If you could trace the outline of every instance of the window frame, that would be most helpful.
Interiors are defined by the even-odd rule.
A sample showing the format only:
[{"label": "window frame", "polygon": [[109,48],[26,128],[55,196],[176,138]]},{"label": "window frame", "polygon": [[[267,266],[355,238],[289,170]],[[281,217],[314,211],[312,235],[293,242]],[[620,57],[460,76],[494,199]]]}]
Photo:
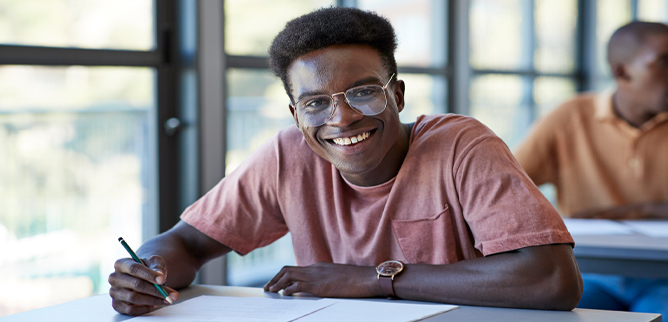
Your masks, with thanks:
[{"label": "window frame", "polygon": [[[156,110],[154,114],[157,118],[158,130],[170,118],[179,117],[177,105],[179,97],[177,72],[180,66],[180,61],[173,53],[179,53],[176,29],[178,25],[177,19],[178,5],[177,0],[154,0],[154,34],[156,45],[154,49],[145,51],[139,50],[97,49],[0,44],[0,65],[72,66],[82,66],[97,67],[101,66],[124,67],[147,67],[154,68],[156,72]],[[157,130],[157,155],[154,159],[158,166],[156,187],[158,187],[155,213],[143,214],[142,240],[146,240],[172,227],[178,220],[180,213],[179,196],[181,192],[178,175],[179,144],[175,137],[168,135],[165,131]]]}]

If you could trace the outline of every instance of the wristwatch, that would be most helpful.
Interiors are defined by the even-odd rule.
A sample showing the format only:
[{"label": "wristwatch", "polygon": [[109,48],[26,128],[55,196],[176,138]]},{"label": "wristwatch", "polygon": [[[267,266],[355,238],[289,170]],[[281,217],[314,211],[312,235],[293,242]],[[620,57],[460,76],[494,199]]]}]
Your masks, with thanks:
[{"label": "wristwatch", "polygon": [[394,260],[390,260],[382,263],[377,266],[376,270],[378,274],[378,278],[381,288],[386,295],[391,298],[396,298],[396,296],[393,287],[393,281],[395,276],[402,272],[404,268],[404,264],[400,261]]}]

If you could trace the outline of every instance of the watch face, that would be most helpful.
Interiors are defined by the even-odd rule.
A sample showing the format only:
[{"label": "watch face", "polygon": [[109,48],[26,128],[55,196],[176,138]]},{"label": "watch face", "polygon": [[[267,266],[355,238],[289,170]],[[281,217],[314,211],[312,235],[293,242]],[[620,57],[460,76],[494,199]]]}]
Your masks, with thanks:
[{"label": "watch face", "polygon": [[393,260],[389,261],[387,261],[382,263],[378,265],[376,269],[378,274],[382,275],[383,276],[391,276],[396,274],[402,271],[404,266],[402,262]]}]

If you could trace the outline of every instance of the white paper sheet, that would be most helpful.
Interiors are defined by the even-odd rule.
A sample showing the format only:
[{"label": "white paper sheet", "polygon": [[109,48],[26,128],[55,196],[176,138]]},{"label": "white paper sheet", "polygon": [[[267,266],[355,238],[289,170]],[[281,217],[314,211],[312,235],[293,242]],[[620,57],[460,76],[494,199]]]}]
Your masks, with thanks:
[{"label": "white paper sheet", "polygon": [[271,322],[275,321],[288,322],[310,322],[347,321],[392,322],[419,321],[438,314],[457,308],[458,306],[428,303],[421,304],[342,299],[321,299],[317,300],[291,299],[278,299],[251,297],[200,296],[180,303],[164,307],[151,313],[128,320],[134,322],[221,322],[225,321],[246,322]]},{"label": "white paper sheet", "polygon": [[336,303],[312,314],[299,319],[295,322],[330,322],[353,321],[378,322],[392,322],[419,321],[457,308],[457,306],[451,305],[426,303],[422,304],[383,302],[379,302],[356,300],[337,299]]},{"label": "white paper sheet", "polygon": [[631,227],[615,221],[602,219],[582,219],[564,218],[564,222],[571,235],[604,235],[627,234],[632,234],[633,230]]},{"label": "white paper sheet", "polygon": [[623,221],[624,224],[630,227],[635,231],[642,234],[653,237],[668,237],[668,221],[664,221],[656,220],[652,221],[648,220],[640,220],[638,221]]},{"label": "white paper sheet", "polygon": [[277,321],[286,322],[291,321],[335,303],[337,301],[327,299],[313,300],[273,299],[269,298],[245,297],[208,296],[204,295],[165,307],[145,315],[128,320],[135,322],[148,322],[152,321],[169,322],[221,322],[225,321],[246,322],[272,322]]}]

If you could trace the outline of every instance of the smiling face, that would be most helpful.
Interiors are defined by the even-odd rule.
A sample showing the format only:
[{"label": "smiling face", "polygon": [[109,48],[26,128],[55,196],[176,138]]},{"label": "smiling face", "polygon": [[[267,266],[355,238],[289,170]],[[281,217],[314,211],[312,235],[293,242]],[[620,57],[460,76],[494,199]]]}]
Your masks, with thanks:
[{"label": "smiling face", "polygon": [[[387,181],[396,175],[403,161],[408,147],[409,127],[400,122],[399,113],[404,107],[403,95],[404,89],[403,81],[390,82],[386,90],[387,106],[382,113],[370,116],[363,115],[353,110],[346,102],[343,95],[334,95],[336,107],[331,118],[323,125],[316,127],[309,127],[300,122],[298,113],[290,106],[291,112],[307,143],[316,154],[333,164],[347,180],[358,185],[367,186],[379,184]],[[292,96],[296,102],[304,97],[322,94],[330,95],[343,92],[352,87],[373,84],[383,86],[391,78],[377,51],[366,45],[337,45],[309,53],[296,59],[288,69],[288,77],[292,90]]]}]

